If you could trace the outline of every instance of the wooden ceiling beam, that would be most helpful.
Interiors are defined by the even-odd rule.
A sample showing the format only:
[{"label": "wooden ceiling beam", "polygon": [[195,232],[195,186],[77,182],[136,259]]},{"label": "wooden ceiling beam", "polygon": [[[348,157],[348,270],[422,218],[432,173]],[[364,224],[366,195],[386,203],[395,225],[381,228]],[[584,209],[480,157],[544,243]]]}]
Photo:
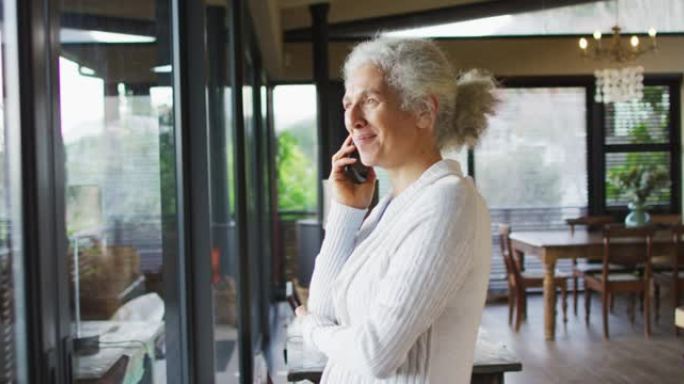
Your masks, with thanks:
[{"label": "wooden ceiling beam", "polygon": [[[492,0],[482,2],[459,5],[410,13],[369,18],[360,20],[334,23],[329,24],[329,40],[345,40],[372,37],[377,31],[388,30],[406,29],[482,18],[509,14],[513,14],[594,2],[603,0]],[[311,27],[288,30],[284,32],[285,42],[303,42],[311,40]]]}]

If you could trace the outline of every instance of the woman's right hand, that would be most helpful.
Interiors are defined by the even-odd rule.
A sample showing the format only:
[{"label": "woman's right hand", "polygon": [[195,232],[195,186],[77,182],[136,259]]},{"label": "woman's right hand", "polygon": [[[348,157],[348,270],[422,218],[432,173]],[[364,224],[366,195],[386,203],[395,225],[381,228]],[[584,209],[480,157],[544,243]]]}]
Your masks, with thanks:
[{"label": "woman's right hand", "polygon": [[366,181],[361,184],[356,184],[346,175],[344,170],[345,166],[353,164],[358,160],[349,156],[356,150],[350,134],[340,148],[332,157],[332,165],[329,180],[331,187],[333,199],[344,205],[360,209],[366,209],[370,204],[373,196],[375,185],[376,175],[372,167],[369,167],[369,173]]}]

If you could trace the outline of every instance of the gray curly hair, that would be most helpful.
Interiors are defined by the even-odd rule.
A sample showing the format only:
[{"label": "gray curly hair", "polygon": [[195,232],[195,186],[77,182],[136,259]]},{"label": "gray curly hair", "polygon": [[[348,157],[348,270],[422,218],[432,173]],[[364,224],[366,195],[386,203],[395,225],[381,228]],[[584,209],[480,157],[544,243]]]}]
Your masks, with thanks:
[{"label": "gray curly hair", "polygon": [[492,115],[497,101],[494,92],[496,85],[493,77],[477,70],[472,70],[457,76],[445,54],[431,40],[382,37],[377,38],[358,44],[348,56],[343,68],[343,76],[346,81],[354,70],[366,64],[373,64],[381,70],[388,85],[398,91],[401,99],[401,108],[406,111],[418,113],[432,108],[428,96],[432,95],[437,98],[439,106],[435,124],[435,136],[437,147],[441,150],[460,149],[463,145],[474,146],[487,127],[487,115]]}]

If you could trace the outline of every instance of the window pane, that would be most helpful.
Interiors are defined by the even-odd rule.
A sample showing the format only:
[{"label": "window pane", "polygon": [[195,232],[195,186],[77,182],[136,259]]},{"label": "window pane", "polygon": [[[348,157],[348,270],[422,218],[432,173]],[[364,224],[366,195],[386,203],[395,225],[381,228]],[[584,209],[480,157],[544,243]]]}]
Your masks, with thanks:
[{"label": "window pane", "polygon": [[311,84],[301,85],[280,85],[273,88],[273,116],[276,139],[276,168],[278,211],[281,231],[280,237],[283,263],[282,272],[284,279],[289,280],[298,277],[303,284],[308,285],[309,274],[299,275],[300,254],[305,256],[301,260],[312,260],[317,251],[318,225],[316,217],[318,196],[318,170],[317,95],[315,86]]},{"label": "window pane", "polygon": [[317,146],[316,101],[316,90],[314,85],[283,85],[274,87],[274,121],[277,139],[277,159],[278,195],[279,211],[303,211],[314,214],[317,208],[318,175],[317,170],[318,150]]},{"label": "window pane", "polygon": [[[219,1],[207,7],[206,15],[209,73],[208,105],[209,155],[211,202],[210,210],[211,214],[212,248],[212,279],[214,354],[215,383],[240,383],[240,373],[239,334],[239,314],[238,310],[240,270],[238,242],[236,163],[235,118],[233,114],[234,90],[231,80],[230,55],[232,51],[230,44],[227,1]],[[252,115],[252,110],[245,110],[245,115]],[[247,102],[242,107],[249,107]]]},{"label": "window pane", "polygon": [[17,36],[9,31],[17,30],[17,20],[14,11],[16,7],[5,3],[12,3],[0,0],[0,87],[2,94],[0,100],[0,310],[0,321],[2,325],[2,334],[0,338],[0,383],[28,383],[27,362],[27,338],[25,302],[22,232],[22,204],[21,187],[22,179],[19,135],[20,131],[19,120],[19,88],[17,71],[18,67],[18,52],[17,41],[10,36]]},{"label": "window pane", "polygon": [[[671,190],[668,183],[664,186],[663,182],[669,183],[672,178],[670,171],[670,152],[633,152],[629,153],[606,153],[606,207],[624,206],[633,200],[628,185],[653,185],[653,189],[646,200],[646,204],[664,206],[669,208],[671,200]],[[659,175],[662,182],[658,184],[655,178]],[[623,185],[618,180],[622,180]]]},{"label": "window pane", "polygon": [[166,382],[166,366],[175,371],[180,361],[167,361],[165,350],[167,336],[174,335],[172,329],[164,329],[170,306],[165,306],[162,273],[166,258],[177,253],[175,153],[172,101],[169,12],[170,1],[141,0],[122,7],[112,7],[110,1],[64,0],[61,5],[62,16],[60,72],[61,122],[66,162],[66,222],[69,239],[68,262],[73,276],[72,289],[75,339],[99,337],[99,350],[77,350],[74,363],[75,379],[96,381],[106,375],[110,367],[123,364],[126,369],[125,382],[136,382],[145,376],[156,382]]},{"label": "window pane", "polygon": [[644,90],[644,99],[637,101],[624,102],[605,104],[605,113],[606,144],[638,144],[669,143],[669,128],[670,96],[668,86],[646,86]]},{"label": "window pane", "polygon": [[[495,116],[490,121],[490,127],[480,145],[475,150],[475,172],[477,183],[492,210],[511,209],[565,207],[586,207],[587,201],[586,131],[585,88],[518,88],[500,90],[502,102]],[[545,222],[553,218],[545,217]]]},{"label": "window pane", "polygon": [[[586,93],[584,88],[565,87],[561,88],[514,88],[502,89],[499,95],[502,101],[495,116],[491,119],[489,129],[479,146],[475,148],[475,182],[488,203],[493,223],[506,223],[511,225],[514,231],[557,228],[564,228],[564,218],[575,217],[585,212],[588,204],[587,189],[586,140]],[[499,250],[497,230],[493,229],[494,252],[490,280],[490,290],[506,290],[505,270]],[[526,264],[531,268],[540,267],[536,258],[526,258]],[[569,263],[558,262],[559,269],[569,269]]]}]

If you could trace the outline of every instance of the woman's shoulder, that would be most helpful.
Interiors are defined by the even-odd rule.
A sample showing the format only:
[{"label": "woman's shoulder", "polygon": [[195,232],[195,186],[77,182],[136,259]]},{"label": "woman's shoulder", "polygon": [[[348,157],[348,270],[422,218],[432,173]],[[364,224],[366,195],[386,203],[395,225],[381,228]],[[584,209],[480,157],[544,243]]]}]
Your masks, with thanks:
[{"label": "woman's shoulder", "polygon": [[455,175],[447,175],[437,180],[425,188],[424,192],[421,194],[420,199],[433,202],[438,205],[445,207],[473,203],[478,198],[479,194],[471,178]]},{"label": "woman's shoulder", "polygon": [[414,200],[401,215],[402,219],[416,224],[443,228],[460,226],[459,222],[473,220],[484,207],[479,193],[469,178],[450,175],[441,178],[424,187],[414,198]]}]

